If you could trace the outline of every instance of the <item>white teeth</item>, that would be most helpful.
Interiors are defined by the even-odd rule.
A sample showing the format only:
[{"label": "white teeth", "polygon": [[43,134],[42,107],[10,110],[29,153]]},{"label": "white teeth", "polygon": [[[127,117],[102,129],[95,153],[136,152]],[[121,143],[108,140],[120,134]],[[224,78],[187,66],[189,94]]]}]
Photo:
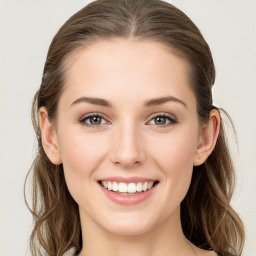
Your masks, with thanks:
[{"label": "white teeth", "polygon": [[144,182],[142,186],[143,191],[146,191],[148,186],[148,183],[146,182]]},{"label": "white teeth", "polygon": [[112,182],[108,181],[107,184],[107,186],[108,190],[112,190]]},{"label": "white teeth", "polygon": [[147,182],[130,183],[126,183],[122,182],[119,183],[115,181],[114,182],[110,181],[101,181],[101,183],[106,189],[111,190],[116,192],[133,194],[137,192],[147,191],[147,190],[151,189],[154,183],[153,181]]},{"label": "white teeth", "polygon": [[119,190],[119,186],[117,182],[113,182],[112,190],[114,191],[118,191]]},{"label": "white teeth", "polygon": [[154,182],[149,182],[147,188],[150,189],[152,188]]},{"label": "white teeth", "polygon": [[137,192],[141,192],[142,190],[142,183],[137,183],[137,184],[136,188]]},{"label": "white teeth", "polygon": [[135,183],[129,183],[128,186],[128,193],[134,193],[138,190],[136,190],[137,188]]},{"label": "white teeth", "polygon": [[106,188],[108,188],[107,181],[103,181],[103,186]]},{"label": "white teeth", "polygon": [[127,184],[122,182],[120,182],[119,185],[119,192],[125,192],[123,193],[127,192]]}]

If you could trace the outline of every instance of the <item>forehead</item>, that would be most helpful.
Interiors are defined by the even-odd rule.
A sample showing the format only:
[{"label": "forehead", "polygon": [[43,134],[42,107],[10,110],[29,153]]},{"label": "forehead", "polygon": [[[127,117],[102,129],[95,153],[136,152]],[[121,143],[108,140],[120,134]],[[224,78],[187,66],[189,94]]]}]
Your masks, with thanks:
[{"label": "forehead", "polygon": [[189,85],[189,78],[186,61],[177,55],[174,50],[159,42],[143,41],[137,41],[125,39],[114,39],[100,41],[87,45],[75,52],[67,61],[67,65],[65,89],[62,97],[67,101],[71,101],[82,96],[91,96],[112,99],[125,97],[135,101],[139,101],[144,99],[167,95],[194,101],[194,96]]}]

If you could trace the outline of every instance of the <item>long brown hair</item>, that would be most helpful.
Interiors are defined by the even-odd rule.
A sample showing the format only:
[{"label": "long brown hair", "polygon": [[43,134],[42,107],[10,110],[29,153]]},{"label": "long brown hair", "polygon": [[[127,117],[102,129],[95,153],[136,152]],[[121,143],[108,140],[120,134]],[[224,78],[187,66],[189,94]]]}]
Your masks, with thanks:
[{"label": "long brown hair", "polygon": [[[65,81],[66,60],[82,46],[100,40],[115,38],[121,38],[141,41],[145,40],[159,42],[171,48],[178,54],[187,61],[192,89],[197,99],[197,110],[200,122],[204,123],[209,120],[209,113],[211,109],[216,108],[213,104],[211,90],[215,80],[215,69],[214,64],[209,46],[196,26],[184,13],[172,5],[160,0],[99,0],[91,3],[72,16],[60,29],[55,36],[50,46],[47,57],[41,85],[34,98],[32,112],[32,119],[38,142],[38,152],[30,170],[32,177],[32,204],[30,208],[34,218],[34,227],[30,239],[30,244],[32,255],[42,255],[44,251],[50,256],[62,256],[71,248],[78,254],[82,247],[81,229],[78,209],[78,205],[70,195],[65,182],[62,165],[54,166],[46,156],[41,143],[41,136],[38,119],[38,109],[43,106],[47,109],[50,121],[54,122],[57,112],[58,101],[63,90]],[[181,218],[184,234],[190,241],[199,247],[216,251],[221,255],[227,254],[237,256],[241,255],[244,242],[244,229],[241,220],[230,204],[234,186],[234,168],[227,144],[222,123],[220,132],[215,149],[203,165],[194,168],[191,184],[188,192],[181,204]]]}]

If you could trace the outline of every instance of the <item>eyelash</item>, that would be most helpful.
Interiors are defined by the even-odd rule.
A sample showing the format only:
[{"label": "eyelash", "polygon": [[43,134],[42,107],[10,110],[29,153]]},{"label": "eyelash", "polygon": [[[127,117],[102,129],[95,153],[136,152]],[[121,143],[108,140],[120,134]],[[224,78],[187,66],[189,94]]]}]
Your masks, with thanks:
[{"label": "eyelash", "polygon": [[[158,128],[163,128],[179,123],[177,119],[177,118],[172,115],[165,113],[159,113],[153,116],[152,116],[149,122],[153,120],[158,117],[165,118],[169,121],[168,122],[167,124],[159,125],[154,125]],[[101,118],[105,120],[105,122],[103,125],[107,123],[109,122],[104,119],[106,119],[103,114],[97,113],[92,113],[87,115],[86,115],[79,119],[79,122],[83,125],[92,128],[100,128],[102,125],[103,124],[95,125],[86,123],[86,120],[92,117],[97,117]]]}]

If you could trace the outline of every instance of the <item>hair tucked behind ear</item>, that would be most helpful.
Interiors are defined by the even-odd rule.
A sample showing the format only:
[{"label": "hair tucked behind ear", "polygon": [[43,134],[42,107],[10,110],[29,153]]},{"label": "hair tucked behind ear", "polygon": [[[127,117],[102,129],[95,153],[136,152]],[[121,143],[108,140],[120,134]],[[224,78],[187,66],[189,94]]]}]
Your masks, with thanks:
[{"label": "hair tucked behind ear", "polygon": [[[43,106],[47,109],[50,121],[54,123],[57,113],[57,105],[65,84],[65,74],[67,59],[77,50],[87,44],[100,40],[115,38],[123,38],[130,40],[160,42],[169,47],[187,61],[192,89],[197,99],[197,110],[200,122],[205,124],[209,119],[209,113],[213,107],[211,90],[215,79],[215,69],[210,49],[202,35],[193,22],[182,12],[172,5],[160,0],[98,0],[88,5],[73,16],[63,25],[55,36],[50,46],[47,56],[42,83],[33,101],[32,118],[38,141],[38,148],[37,155],[31,167],[32,181],[32,204],[30,209],[34,217],[34,226],[30,241],[32,255],[40,255],[59,256],[64,255],[69,249],[73,249],[78,254],[82,247],[81,231],[78,206],[69,193],[65,182],[62,165],[54,166],[47,157],[42,147],[38,118],[38,109]],[[205,163],[200,166],[194,168],[191,185],[187,194],[181,205],[181,217],[184,233],[191,242],[200,247],[207,249],[212,249],[222,255],[241,256],[244,240],[244,229],[241,220],[230,204],[234,186],[234,169],[227,144],[222,124],[215,149]]]}]

